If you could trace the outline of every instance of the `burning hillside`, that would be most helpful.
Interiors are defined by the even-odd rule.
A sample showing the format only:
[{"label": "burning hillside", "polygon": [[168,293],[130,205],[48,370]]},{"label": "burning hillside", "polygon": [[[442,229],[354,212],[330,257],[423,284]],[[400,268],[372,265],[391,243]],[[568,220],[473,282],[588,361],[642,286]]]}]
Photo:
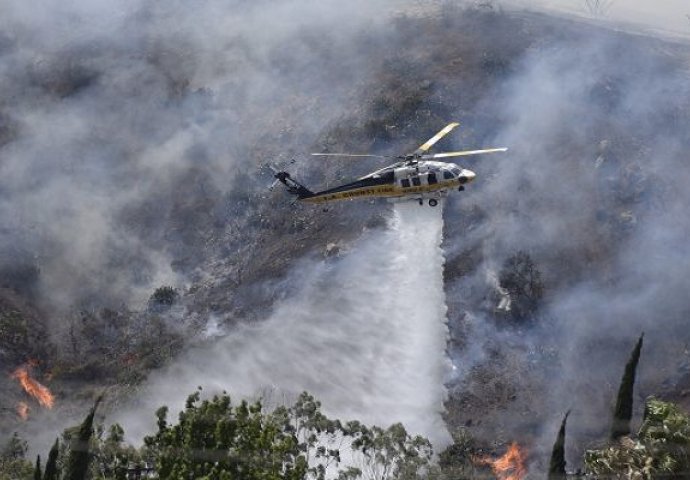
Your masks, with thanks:
[{"label": "burning hillside", "polygon": [[[663,390],[677,397],[690,386],[687,321],[688,196],[685,146],[690,144],[690,96],[686,45],[609,29],[602,25],[533,13],[504,11],[487,3],[471,8],[437,3],[391,17],[390,2],[357,2],[357,7],[294,0],[278,6],[259,1],[244,9],[213,0],[197,8],[136,0],[117,11],[54,4],[38,19],[19,5],[0,18],[0,85],[6,93],[0,101],[0,211],[6,224],[0,231],[0,359],[7,374],[0,377],[1,431],[19,430],[48,444],[95,388],[112,387],[103,409],[111,415],[161,371],[171,372],[160,391],[214,378],[213,386],[232,391],[277,384],[270,375],[281,370],[281,382],[296,382],[303,372],[320,372],[307,387],[338,397],[338,391],[414,392],[435,406],[438,390],[400,383],[384,389],[397,365],[375,366],[376,359],[405,357],[412,378],[434,378],[443,346],[419,348],[408,324],[375,331],[413,311],[416,319],[442,315],[446,293],[453,373],[447,380],[446,424],[454,437],[468,430],[479,449],[521,438],[534,459],[544,458],[559,413],[573,407],[573,457],[606,428],[602,423],[629,339],[647,330],[650,355],[640,373],[642,396]],[[444,280],[419,282],[420,265],[441,267],[441,252],[424,252],[396,275],[381,236],[390,231],[392,211],[386,204],[349,202],[324,210],[291,204],[282,193],[266,191],[271,179],[260,166],[268,161],[290,165],[305,183],[330,185],[368,172],[379,164],[306,161],[308,151],[351,151],[387,154],[410,149],[453,119],[462,123],[450,146],[507,144],[510,157],[465,163],[479,175],[472,187],[447,199],[443,220]],[[19,363],[34,355],[53,367],[52,392]],[[250,352],[228,386],[230,362],[212,363],[204,354],[222,358],[228,353]],[[35,407],[46,408],[59,425],[45,433],[45,424],[32,423]],[[371,375],[353,375],[349,354],[369,362]],[[389,251],[411,252],[419,242],[413,237]],[[349,414],[356,418],[367,406],[355,401]],[[524,459],[524,451],[509,450],[510,463]],[[518,461],[507,474],[524,475]],[[372,315],[385,306],[397,315]],[[415,367],[435,363],[431,373]],[[344,255],[329,253],[334,243]]]},{"label": "burning hillside", "polygon": [[[31,377],[30,372],[31,367],[36,365],[31,362],[19,367],[11,374],[11,378],[16,379],[19,383],[26,394],[33,398],[41,406],[49,409],[53,408],[55,400],[54,397],[49,388],[43,385],[33,378]],[[25,414],[28,413],[28,405],[23,402],[19,403],[24,405],[21,409]],[[23,419],[26,415],[22,415]]]},{"label": "burning hillside", "polygon": [[29,405],[25,402],[21,401],[17,404],[16,409],[17,414],[22,420],[26,421],[29,417],[29,413],[30,409]]},{"label": "burning hillside", "polygon": [[526,456],[523,450],[517,443],[513,442],[508,448],[505,454],[497,458],[487,457],[478,457],[476,460],[477,465],[484,465],[490,467],[497,480],[523,480],[528,473],[526,465]]}]

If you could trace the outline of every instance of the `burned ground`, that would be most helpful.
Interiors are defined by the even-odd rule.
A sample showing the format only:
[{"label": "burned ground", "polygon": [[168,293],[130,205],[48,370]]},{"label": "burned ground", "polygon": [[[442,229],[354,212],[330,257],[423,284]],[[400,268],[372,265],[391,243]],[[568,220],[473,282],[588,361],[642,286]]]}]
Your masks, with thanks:
[{"label": "burned ground", "polygon": [[[323,209],[291,204],[282,191],[267,192],[272,177],[263,166],[268,161],[285,164],[295,156],[294,173],[307,184],[332,185],[378,164],[314,163],[303,156],[308,151],[355,151],[394,154],[412,150],[451,119],[461,121],[458,146],[508,146],[512,150],[505,160],[469,159],[466,165],[480,174],[470,193],[450,196],[445,212],[446,288],[451,339],[448,350],[457,372],[448,382],[447,423],[453,433],[467,429],[486,449],[516,439],[541,450],[563,412],[574,407],[571,424],[578,425],[575,452],[609,428],[597,420],[607,411],[630,339],[650,324],[612,305],[610,314],[619,320],[593,328],[608,305],[581,309],[583,329],[568,330],[574,321],[572,302],[614,302],[611,297],[572,293],[592,285],[621,296],[633,271],[623,266],[636,244],[648,245],[643,231],[656,228],[653,219],[677,216],[682,176],[668,179],[683,162],[679,147],[690,142],[690,91],[674,86],[687,77],[687,46],[605,29],[569,19],[483,7],[464,9],[446,6],[421,15],[399,16],[381,28],[361,30],[352,42],[358,61],[343,62],[338,53],[342,45],[307,38],[291,39],[309,54],[305,56],[276,45],[267,54],[277,72],[303,88],[284,91],[241,120],[249,133],[239,141],[205,147],[203,139],[184,145],[186,160],[152,183],[145,180],[155,166],[125,165],[108,174],[134,175],[148,193],[121,204],[110,219],[123,235],[138,239],[133,245],[112,238],[94,261],[107,271],[89,288],[48,291],[43,276],[59,271],[62,243],[26,224],[4,237],[10,253],[0,258],[3,275],[0,360],[6,371],[34,357],[51,370],[59,410],[107,386],[112,408],[133,392],[149,371],[165,364],[191,344],[209,341],[203,334],[211,317],[230,330],[235,323],[262,320],[275,301],[298,288],[287,275],[299,258],[323,256],[329,243],[345,247],[366,229],[382,228],[388,207],[380,202],[348,202]],[[169,114],[202,116],[220,103],[211,85],[194,84],[194,47],[149,40],[141,57],[155,74],[154,91]],[[670,299],[648,346],[658,352],[642,361],[640,396],[658,392],[686,402],[689,385],[687,337],[681,330],[690,306]],[[78,98],[107,81],[112,71],[96,49],[37,67],[27,72],[29,91],[48,103]],[[486,278],[489,271],[498,278],[505,260],[519,251],[527,251],[544,278],[544,295],[530,322],[517,324],[503,312],[496,312],[496,290]],[[575,100],[531,126],[515,113],[530,102],[508,105],[503,101],[523,94],[540,69],[560,80],[538,58],[564,59],[563,70],[578,73],[567,59],[578,50],[592,66],[575,85],[535,84],[530,94],[535,116],[544,110],[539,101],[546,90],[575,96]],[[145,299],[163,284],[152,285],[158,257],[149,252],[160,252],[179,282],[180,298],[166,311],[147,311]],[[0,154],[22,139],[22,123],[0,102]],[[20,395],[16,385],[5,376],[0,379],[3,407],[11,408]],[[150,129],[122,154],[129,160],[145,153]],[[211,157],[229,149],[235,170],[225,173]],[[23,428],[12,411],[2,411],[0,423],[11,428]],[[309,95],[317,81],[332,81],[337,102],[321,89]],[[311,80],[301,60],[317,63],[326,74]],[[640,317],[653,311],[650,302],[637,305]],[[240,52],[247,47],[240,36],[231,45]],[[649,282],[663,282],[664,276],[652,271]],[[673,249],[680,226],[665,245]],[[588,369],[596,361],[603,367],[595,374]],[[11,254],[22,237],[21,255]],[[107,130],[95,133],[101,139],[112,133]],[[547,172],[534,174],[529,165]]]}]

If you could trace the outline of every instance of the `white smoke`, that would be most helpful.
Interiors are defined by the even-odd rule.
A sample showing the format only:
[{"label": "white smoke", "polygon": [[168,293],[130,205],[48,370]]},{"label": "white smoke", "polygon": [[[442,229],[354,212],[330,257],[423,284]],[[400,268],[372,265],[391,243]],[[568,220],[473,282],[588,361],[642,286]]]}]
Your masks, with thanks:
[{"label": "white smoke", "polygon": [[207,392],[226,390],[234,396],[253,397],[269,391],[274,396],[289,398],[305,389],[321,400],[327,414],[344,420],[357,419],[366,423],[386,426],[401,421],[410,433],[425,435],[438,450],[448,444],[449,436],[441,416],[445,391],[443,385],[449,364],[445,354],[447,333],[445,296],[443,287],[442,208],[421,207],[415,203],[396,204],[387,230],[369,232],[343,257],[295,267],[291,280],[300,284],[299,294],[278,304],[270,318],[256,325],[245,325],[208,348],[192,351],[150,381],[143,395],[132,409],[117,418],[134,440],[154,430],[153,410],[165,403],[174,411],[182,406],[187,395],[202,385]]},{"label": "white smoke", "polygon": [[[456,361],[468,372],[483,372],[458,381],[456,406],[469,397],[482,399],[458,412],[457,426],[483,415],[483,422],[472,431],[492,441],[503,432],[522,439],[536,438],[532,457],[547,459],[564,412],[573,408],[568,427],[568,461],[578,466],[584,449],[604,437],[623,366],[639,334],[646,331],[644,357],[639,369],[635,403],[639,415],[646,395],[658,395],[673,378],[686,344],[688,304],[682,292],[688,291],[688,265],[679,258],[688,256],[687,187],[687,156],[679,146],[687,141],[688,82],[685,62],[665,53],[683,46],[586,26],[579,22],[563,22],[575,29],[561,38],[545,37],[542,46],[524,56],[500,88],[485,102],[507,119],[503,127],[494,125],[497,139],[486,143],[510,146],[509,154],[488,162],[467,165],[480,175],[461,203],[449,202],[448,214],[456,218],[471,216],[473,206],[482,210],[463,232],[460,246],[476,257],[479,250],[485,260],[468,275],[455,277],[446,285],[450,296],[463,299],[450,305],[468,314],[449,319],[459,325],[452,333],[460,339]],[[508,329],[488,313],[496,304],[483,305],[487,290],[485,271],[519,250],[529,252],[542,270],[546,292],[541,326],[514,325]],[[507,392],[508,401],[489,402]],[[612,9],[624,6],[615,2]]]},{"label": "white smoke", "polygon": [[[170,265],[199,251],[195,243],[201,237],[212,238],[236,216],[227,212],[223,196],[244,194],[252,188],[251,182],[236,179],[238,172],[255,178],[255,164],[293,149],[303,153],[305,143],[318,137],[318,131],[343,112],[344,99],[351,97],[354,84],[369,77],[373,65],[352,39],[388,23],[391,13],[389,0],[356,3],[296,1],[230,2],[212,0],[193,5],[178,1],[118,0],[114,2],[42,0],[36,4],[0,1],[0,157],[0,214],[6,227],[0,231],[0,270],[11,270],[28,263],[40,271],[31,285],[47,308],[68,311],[75,305],[143,306],[151,292],[160,285],[183,285],[189,272]],[[190,228],[190,220],[210,220],[204,228]],[[199,204],[203,196],[206,207],[193,214],[186,209]]]}]

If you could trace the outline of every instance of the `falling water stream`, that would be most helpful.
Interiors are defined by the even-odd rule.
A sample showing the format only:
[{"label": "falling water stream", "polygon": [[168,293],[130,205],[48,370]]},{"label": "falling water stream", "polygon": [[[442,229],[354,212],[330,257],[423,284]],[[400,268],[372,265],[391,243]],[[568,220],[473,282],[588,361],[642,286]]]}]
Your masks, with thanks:
[{"label": "falling water stream", "polygon": [[136,408],[117,418],[134,439],[154,430],[152,411],[162,404],[181,408],[187,395],[200,385],[207,391],[226,390],[233,396],[277,395],[287,399],[305,389],[321,400],[327,415],[344,420],[354,419],[384,427],[401,421],[410,433],[427,436],[437,449],[448,443],[449,437],[441,416],[445,391],[443,385],[449,363],[445,354],[447,332],[445,299],[443,286],[442,207],[421,207],[414,201],[394,205],[387,229],[368,232],[338,258],[315,262],[296,268],[291,278],[300,285],[298,294],[281,302],[266,321],[234,330],[211,348],[191,352],[151,380]]}]

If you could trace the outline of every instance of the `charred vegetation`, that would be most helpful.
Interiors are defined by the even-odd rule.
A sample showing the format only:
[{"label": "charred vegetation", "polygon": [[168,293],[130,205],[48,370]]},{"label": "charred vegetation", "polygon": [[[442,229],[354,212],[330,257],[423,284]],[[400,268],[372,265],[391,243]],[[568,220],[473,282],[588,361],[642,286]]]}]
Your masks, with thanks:
[{"label": "charred vegetation", "polygon": [[[493,451],[519,431],[526,444],[538,445],[544,412],[565,410],[548,394],[555,389],[562,367],[574,356],[591,357],[602,364],[630,335],[611,325],[583,335],[570,353],[558,319],[579,308],[588,319],[602,313],[585,307],[593,303],[605,305],[609,297],[575,296],[565,313],[553,306],[576,286],[593,284],[603,289],[617,284],[625,291],[630,272],[621,268],[620,251],[638,240],[641,226],[679,202],[679,185],[663,173],[678,162],[665,158],[652,168],[660,131],[672,146],[690,143],[690,99],[686,90],[651,94],[656,76],[685,78],[684,47],[652,38],[611,31],[585,23],[538,14],[505,12],[489,5],[464,10],[449,3],[430,15],[402,15],[384,28],[359,32],[356,48],[360,60],[340,59],[338,42],[324,32],[301,34],[294,51],[286,44],[270,49],[267,63],[253,57],[242,37],[226,46],[237,56],[234,67],[261,70],[272,68],[297,88],[257,100],[259,108],[243,100],[248,113],[219,128],[210,117],[224,113],[220,90],[195,78],[199,68],[194,45],[167,40],[144,42],[142,52],[99,53],[97,47],[75,61],[73,51],[57,52],[55,62],[38,64],[26,74],[27,89],[16,97],[63,106],[107,85],[114,72],[110,54],[141,63],[144,76],[111,85],[118,97],[134,91],[136,100],[162,114],[154,119],[137,110],[114,128],[95,124],[89,141],[106,151],[96,155],[82,144],[68,153],[91,161],[66,162],[52,172],[58,179],[81,171],[104,197],[116,190],[98,182],[105,174],[136,183],[136,190],[110,211],[106,230],[118,232],[87,258],[65,254],[76,237],[42,228],[41,222],[12,215],[4,234],[7,243],[22,250],[2,249],[0,260],[0,360],[9,369],[36,357],[58,393],[58,405],[78,400],[95,385],[115,387],[105,406],[127,396],[153,370],[167,365],[192,343],[207,341],[202,332],[209,316],[218,317],[227,330],[239,322],[259,322],[277,301],[298,289],[290,274],[297,258],[320,257],[330,243],[347,246],[365,231],[386,226],[381,204],[335,205],[326,212],[299,205],[289,206],[284,196],[265,191],[270,181],[257,168],[267,160],[286,161],[307,151],[403,152],[452,117],[463,122],[460,143],[483,144],[499,131],[518,142],[510,127],[520,119],[501,102],[517,88],[514,82],[541,55],[557,56],[601,40],[603,56],[622,60],[604,67],[573,90],[587,100],[587,108],[565,110],[575,116],[550,118],[563,127],[547,137],[525,140],[540,145],[565,184],[578,183],[574,189],[547,184],[555,177],[538,177],[514,169],[505,183],[499,177],[501,167],[485,162],[479,169],[486,180],[474,197],[451,197],[447,204],[445,231],[445,279],[451,340],[448,353],[463,371],[450,379],[446,419],[457,444],[443,455],[461,463],[481,449]],[[644,393],[667,379],[667,396],[688,403],[687,336],[676,327],[688,312],[671,299],[674,291],[658,294],[673,307],[659,309],[671,325],[656,341],[677,333],[666,353],[649,360],[672,366],[641,378]],[[308,164],[300,158],[295,168],[310,183],[331,183],[353,176],[375,164]],[[0,155],[18,146],[25,128],[11,113],[0,113]],[[159,119],[184,118],[212,128],[211,135],[179,140],[175,134],[181,125]],[[576,451],[608,427],[600,421],[582,422],[571,439]],[[612,392],[612,381],[569,378],[574,390]],[[13,380],[0,378],[2,404],[12,406],[22,395]],[[251,82],[238,74],[231,86],[234,97],[245,99]],[[170,164],[147,151],[149,142],[170,147]],[[542,243],[556,215],[566,219],[568,226]],[[22,426],[13,409],[1,411],[0,425]],[[15,51],[15,41],[0,36],[0,56]],[[635,313],[623,308],[614,315],[636,325],[641,322]],[[527,104],[537,107],[549,84],[533,91]],[[520,158],[545,155],[520,144]],[[496,311],[502,295],[511,298],[510,311]],[[597,396],[593,410],[594,418],[609,406]],[[326,118],[320,125],[304,127],[300,123],[309,118]],[[327,73],[324,77],[308,78],[314,64]],[[328,96],[315,84],[322,80],[331,80]],[[638,111],[629,104],[632,95],[642,95]],[[477,337],[483,342],[476,357],[470,352]],[[503,293],[485,275],[491,269]],[[585,361],[572,368],[581,372],[592,364]],[[643,282],[655,272],[635,272]],[[456,439],[471,430],[473,442]],[[234,171],[215,159],[227,158]],[[136,163],[150,154],[151,164]],[[47,180],[36,178],[29,188]]]}]

